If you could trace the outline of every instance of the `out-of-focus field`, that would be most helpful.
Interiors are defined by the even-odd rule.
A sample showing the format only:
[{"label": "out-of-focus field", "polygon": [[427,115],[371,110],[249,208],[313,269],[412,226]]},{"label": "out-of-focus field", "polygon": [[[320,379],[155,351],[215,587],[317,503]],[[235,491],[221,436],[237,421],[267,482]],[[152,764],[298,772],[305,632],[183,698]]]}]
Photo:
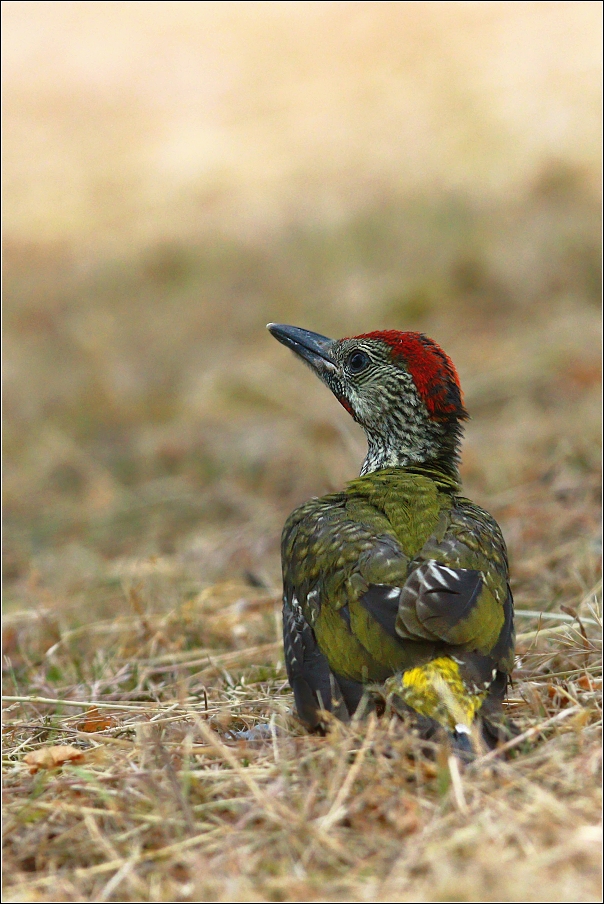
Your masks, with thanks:
[{"label": "out-of-focus field", "polygon": [[[600,514],[600,3],[34,3],[4,2],[3,13],[4,147],[4,895],[12,901],[444,901],[600,901],[601,555]],[[506,755],[486,756],[459,773],[442,749],[432,756],[395,721],[338,727],[324,739],[306,735],[294,717],[281,652],[279,534],[292,507],[355,476],[364,454],[363,436],[327,391],[264,330],[269,319],[339,336],[379,328],[421,329],[441,343],[457,364],[470,413],[462,464],[465,491],[497,516],[509,544],[520,656],[507,706],[523,734]],[[236,738],[234,732],[269,723],[265,739]]]}]

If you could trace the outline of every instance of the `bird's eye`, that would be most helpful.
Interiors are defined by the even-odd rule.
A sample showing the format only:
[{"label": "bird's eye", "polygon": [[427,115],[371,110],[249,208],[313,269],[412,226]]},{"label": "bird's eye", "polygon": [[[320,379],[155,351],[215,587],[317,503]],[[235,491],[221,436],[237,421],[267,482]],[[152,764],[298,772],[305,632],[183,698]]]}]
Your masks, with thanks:
[{"label": "bird's eye", "polygon": [[351,374],[355,375],[360,373],[367,368],[370,362],[369,356],[365,353],[361,351],[355,351],[348,357],[346,364],[347,369]]}]

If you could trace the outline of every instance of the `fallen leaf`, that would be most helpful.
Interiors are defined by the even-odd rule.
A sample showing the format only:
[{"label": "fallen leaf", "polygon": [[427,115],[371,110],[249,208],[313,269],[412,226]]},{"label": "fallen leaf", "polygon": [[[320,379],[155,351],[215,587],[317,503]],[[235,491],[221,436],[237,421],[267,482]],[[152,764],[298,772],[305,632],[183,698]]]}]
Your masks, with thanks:
[{"label": "fallen leaf", "polygon": [[115,726],[117,723],[114,717],[107,715],[102,715],[95,706],[86,712],[84,721],[78,724],[78,730],[85,732],[99,732]]},{"label": "fallen leaf", "polygon": [[70,745],[52,745],[27,754],[24,758],[24,762],[30,767],[30,773],[33,774],[42,769],[50,769],[59,768],[66,763],[73,762],[79,762],[83,760],[85,752]]},{"label": "fallen leaf", "polygon": [[593,678],[586,674],[578,678],[576,682],[578,686],[585,690],[589,691],[600,690],[602,687],[602,679]]}]

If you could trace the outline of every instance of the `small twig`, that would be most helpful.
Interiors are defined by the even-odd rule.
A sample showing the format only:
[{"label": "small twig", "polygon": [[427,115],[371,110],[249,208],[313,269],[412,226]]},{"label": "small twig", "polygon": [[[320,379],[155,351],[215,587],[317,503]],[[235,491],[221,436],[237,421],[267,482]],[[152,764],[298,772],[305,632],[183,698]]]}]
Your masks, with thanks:
[{"label": "small twig", "polygon": [[496,749],[491,751],[475,761],[475,765],[482,765],[497,758],[501,755],[514,748],[538,734],[550,726],[582,711],[582,707],[576,706],[570,709],[564,710],[537,725],[530,728],[514,738],[506,742]]},{"label": "small twig", "polygon": [[[78,816],[92,815],[101,817],[105,819],[109,818],[119,821],[123,821],[127,818],[148,825],[165,825],[166,821],[164,816],[157,814],[136,813],[130,810],[126,813],[120,811],[87,806],[80,804],[70,804],[63,801],[59,802],[52,801],[34,800],[31,805],[33,810],[37,809],[54,813],[68,813]],[[169,823],[183,825],[185,820],[171,818]],[[212,823],[207,823],[208,827],[212,827]]]},{"label": "small twig", "polygon": [[[133,704],[105,703],[97,701],[82,701],[53,698],[48,698],[37,696],[2,696],[2,702],[10,703],[15,702],[38,704],[49,704],[76,707],[82,707],[122,711],[127,712],[140,712],[141,708],[143,704]],[[154,707],[162,707],[162,704],[153,704]],[[166,709],[166,704],[163,704],[163,708]],[[168,706],[172,706],[171,702]]]},{"label": "small twig", "polygon": [[468,809],[466,801],[457,757],[453,755],[449,755],[447,762],[451,780],[451,785],[456,805],[460,812],[467,813]]},{"label": "small twig", "polygon": [[132,871],[137,861],[140,856],[140,852],[134,852],[131,856],[109,880],[95,900],[99,902],[107,901],[115,890]]},{"label": "small twig", "polygon": [[[559,613],[536,610],[532,610],[516,609],[514,613],[516,617],[536,618],[544,620],[552,620],[561,621],[569,623],[576,622],[579,618],[578,614],[574,616],[563,612]],[[585,623],[600,627],[599,623],[596,619],[581,617],[581,620]]]},{"label": "small twig", "polygon": [[540,628],[530,631],[521,633],[516,636],[516,644],[530,642],[542,637],[553,637],[569,631],[572,626],[567,623],[554,626],[547,628]]},{"label": "small twig", "polygon": [[327,814],[318,821],[319,827],[322,831],[327,831],[346,814],[343,805],[357,776],[375,734],[377,723],[376,717],[372,714],[368,721],[366,734],[361,747],[358,752]]}]

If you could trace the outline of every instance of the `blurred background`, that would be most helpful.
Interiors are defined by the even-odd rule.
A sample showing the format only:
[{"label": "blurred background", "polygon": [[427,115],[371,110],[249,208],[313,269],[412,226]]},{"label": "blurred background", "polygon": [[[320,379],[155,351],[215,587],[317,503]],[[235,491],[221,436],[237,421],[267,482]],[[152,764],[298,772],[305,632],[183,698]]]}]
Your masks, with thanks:
[{"label": "blurred background", "polygon": [[546,608],[584,592],[598,567],[600,394],[601,3],[594,2],[154,2],[9,2],[2,3],[4,114],[4,573],[7,608],[47,607],[71,623],[112,616],[128,607],[123,581],[144,571],[147,606],[169,609],[214,581],[234,580],[275,589],[279,583],[279,535],[285,515],[308,496],[335,489],[357,474],[366,448],[362,434],[326,389],[265,331],[266,321],[291,323],[335,337],[381,328],[418,329],[437,339],[457,364],[470,414],[462,470],[466,491],[499,517],[510,546],[517,601]]}]

